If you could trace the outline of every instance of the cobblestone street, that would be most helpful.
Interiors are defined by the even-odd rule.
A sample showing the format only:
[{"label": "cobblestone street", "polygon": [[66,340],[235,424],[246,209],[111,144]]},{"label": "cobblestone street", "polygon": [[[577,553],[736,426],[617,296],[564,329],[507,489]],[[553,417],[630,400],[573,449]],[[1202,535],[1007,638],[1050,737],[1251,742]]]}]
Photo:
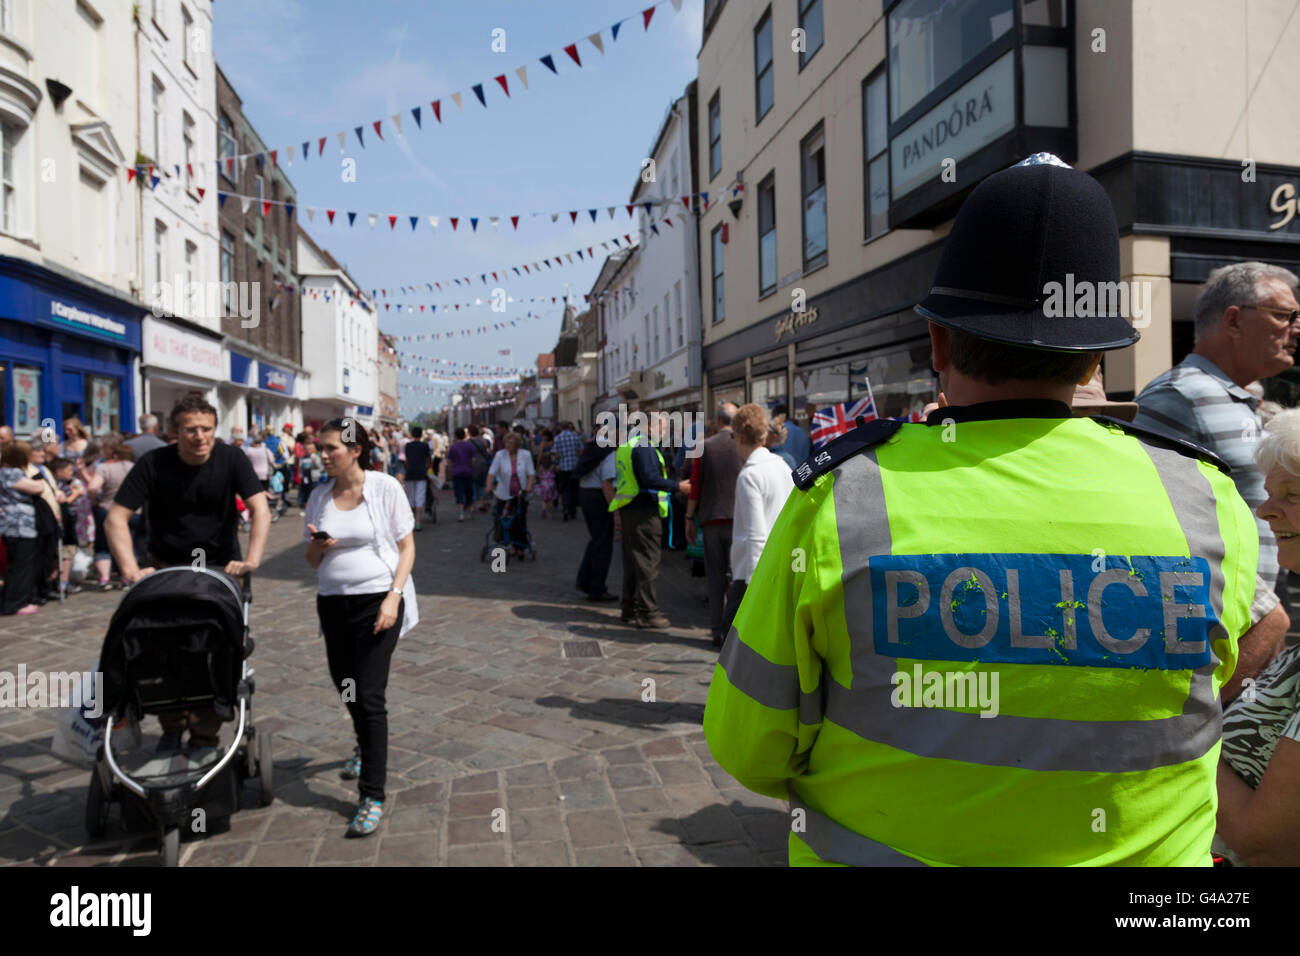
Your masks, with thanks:
[{"label": "cobblestone street", "polygon": [[[302,559],[297,509],[272,526],[267,560],[255,579],[253,610],[256,727],[274,732],[275,802],[257,809],[254,792],[223,834],[214,832],[181,843],[181,865],[784,865],[787,827],[783,805],[743,790],[712,760],[700,727],[715,653],[708,641],[702,579],[692,579],[681,551],[665,553],[658,598],[675,627],[667,631],[639,631],[620,624],[618,604],[589,604],[572,584],[586,536],[584,524],[529,516],[540,557],[497,574],[478,559],[489,517],[458,523],[449,494],[442,494],[440,520],[418,534],[415,572],[422,622],[397,645],[389,687],[390,741],[387,813],[375,837],[351,841],[342,835],[355,806],[356,789],[338,774],[353,745],[350,720],[330,685],[314,607],[314,574]],[[124,832],[116,809],[106,838],[87,846],[83,820],[88,773],[51,755],[54,710],[0,709],[0,859],[10,865],[155,865],[155,836]],[[78,594],[21,622],[9,617],[0,627],[5,668],[54,671],[89,669],[121,592]],[[600,657],[570,657],[573,642],[596,642]],[[644,679],[654,680],[654,702],[642,701]],[[614,589],[622,578],[617,555],[609,579]],[[504,810],[505,830],[492,825],[497,810]]]}]

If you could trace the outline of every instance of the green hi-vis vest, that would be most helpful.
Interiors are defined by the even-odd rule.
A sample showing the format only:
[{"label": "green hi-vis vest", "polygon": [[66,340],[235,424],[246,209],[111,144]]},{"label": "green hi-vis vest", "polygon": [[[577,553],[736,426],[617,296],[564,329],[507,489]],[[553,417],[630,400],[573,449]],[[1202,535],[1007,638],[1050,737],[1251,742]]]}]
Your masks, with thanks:
[{"label": "green hi-vis vest", "polygon": [[[646,440],[643,435],[633,434],[627,443],[618,447],[616,454],[616,483],[615,494],[608,507],[609,512],[613,512],[631,502],[640,492],[632,463],[632,449]],[[660,517],[667,517],[669,513],[669,496],[667,492],[660,491],[655,492]],[[666,466],[661,452],[656,447],[655,451],[659,461],[661,475],[666,476]]]},{"label": "green hi-vis vest", "polygon": [[1248,627],[1259,549],[1255,520],[1225,473],[1176,445],[1088,419],[1026,418],[967,422],[945,427],[889,423],[847,434],[795,473],[805,494],[791,494],[767,541],[713,677],[704,718],[706,737],[716,760],[750,790],[791,801],[790,864],[933,865],[1208,865],[1215,822],[1221,727],[1219,689],[1235,670],[1238,638]]}]

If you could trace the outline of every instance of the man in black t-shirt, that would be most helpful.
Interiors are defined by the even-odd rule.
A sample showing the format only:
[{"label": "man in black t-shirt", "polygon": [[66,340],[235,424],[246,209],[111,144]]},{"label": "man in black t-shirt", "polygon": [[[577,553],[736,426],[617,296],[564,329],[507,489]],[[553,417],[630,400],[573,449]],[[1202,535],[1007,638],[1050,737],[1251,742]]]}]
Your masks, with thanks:
[{"label": "man in black t-shirt", "polygon": [[[131,584],[160,567],[197,565],[219,567],[234,577],[254,570],[260,565],[270,524],[268,500],[247,456],[238,448],[216,441],[216,410],[201,396],[191,395],[179,401],[170,414],[171,427],[178,436],[178,443],[146,453],[129,471],[104,522],[104,530],[124,583]],[[165,733],[159,749],[178,749],[180,733],[188,723],[191,732],[190,747],[216,746],[220,722],[210,708],[197,711],[160,715]],[[128,521],[134,510],[145,507],[149,539],[148,567],[139,568],[133,551]],[[235,496],[241,497],[253,516],[248,557],[242,559],[237,535],[238,519]]]},{"label": "man in black t-shirt", "polygon": [[404,446],[405,464],[404,478],[408,500],[412,508],[415,520],[414,530],[421,531],[420,518],[424,508],[427,489],[427,475],[431,457],[431,451],[428,444],[423,440],[423,429],[419,426],[411,426],[412,439]]}]

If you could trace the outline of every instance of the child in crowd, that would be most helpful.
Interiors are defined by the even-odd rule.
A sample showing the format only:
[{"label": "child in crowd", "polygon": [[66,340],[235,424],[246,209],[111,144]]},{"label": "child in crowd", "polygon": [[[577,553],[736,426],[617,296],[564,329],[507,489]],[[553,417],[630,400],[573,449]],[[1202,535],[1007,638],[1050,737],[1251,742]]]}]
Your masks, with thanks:
[{"label": "child in crowd", "polygon": [[321,472],[323,466],[315,445],[311,439],[307,439],[303,444],[303,454],[298,461],[299,472],[301,480],[298,496],[298,505],[300,509],[305,509],[305,503],[310,496],[318,476]]},{"label": "child in crowd", "polygon": [[542,518],[547,520],[551,508],[558,499],[558,493],[554,465],[554,456],[548,452],[544,452],[540,455],[538,470],[538,493],[542,500]]},{"label": "child in crowd", "polygon": [[60,570],[60,590],[63,595],[80,592],[81,588],[76,585],[69,586],[69,574],[73,558],[79,548],[89,549],[94,533],[94,518],[90,500],[83,482],[75,473],[75,463],[65,458],[57,458],[52,461],[50,469],[55,478],[59,494],[58,498],[62,511],[62,558]]}]

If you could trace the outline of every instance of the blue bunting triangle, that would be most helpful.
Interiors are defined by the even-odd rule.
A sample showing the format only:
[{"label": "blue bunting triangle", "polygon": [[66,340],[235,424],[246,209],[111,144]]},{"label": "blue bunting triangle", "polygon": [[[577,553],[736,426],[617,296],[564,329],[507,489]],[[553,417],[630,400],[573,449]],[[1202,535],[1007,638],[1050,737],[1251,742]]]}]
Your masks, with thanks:
[{"label": "blue bunting triangle", "polygon": [[347,212],[350,227],[354,225],[355,220],[357,213],[355,212]]},{"label": "blue bunting triangle", "polygon": [[305,141],[302,144],[302,150],[304,162],[308,158],[309,143]]},{"label": "blue bunting triangle", "polygon": [[476,232],[477,225],[478,219],[477,217],[471,217],[470,219],[473,232]]},{"label": "blue bunting triangle", "polygon": [[419,220],[419,217],[415,215],[411,215],[409,218],[413,232],[416,228]]},{"label": "blue bunting triangle", "polygon": [[659,231],[656,224],[651,223],[650,228],[655,235],[659,235]]},{"label": "blue bunting triangle", "polygon": [[552,56],[548,54],[541,57],[540,60],[552,73],[557,73],[557,71]]},{"label": "blue bunting triangle", "polygon": [[218,192],[218,198],[219,208],[224,207],[224,203],[228,197],[228,194],[223,192]]},{"label": "blue bunting triangle", "polygon": [[417,128],[422,128],[421,119],[421,108],[417,106],[411,109],[414,118],[417,124]]},{"label": "blue bunting triangle", "polygon": [[471,87],[476,96],[479,100],[482,106],[486,106],[482,83],[479,84],[475,84]]},{"label": "blue bunting triangle", "polygon": [[355,128],[355,132],[358,138],[360,144],[362,148],[364,148],[363,129],[362,125]]},{"label": "blue bunting triangle", "polygon": [[614,23],[611,28],[611,32],[613,40],[617,40],[618,33],[621,26],[621,20],[620,22]]},{"label": "blue bunting triangle", "polygon": [[596,221],[597,215],[597,209],[589,209],[588,211],[590,216],[593,223]]}]

